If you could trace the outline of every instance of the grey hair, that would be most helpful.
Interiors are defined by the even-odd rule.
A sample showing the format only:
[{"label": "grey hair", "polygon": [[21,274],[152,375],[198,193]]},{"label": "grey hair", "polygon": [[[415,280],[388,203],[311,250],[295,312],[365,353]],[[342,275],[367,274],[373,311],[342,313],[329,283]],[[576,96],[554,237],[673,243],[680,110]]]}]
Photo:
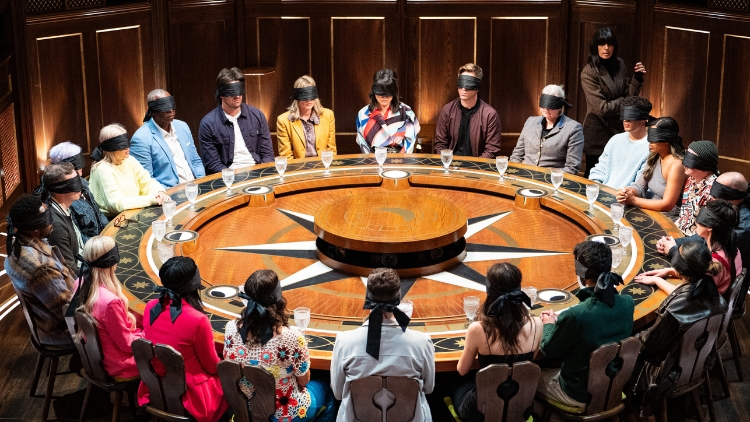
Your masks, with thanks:
[{"label": "grey hair", "polygon": [[552,84],[545,86],[542,91],[542,94],[544,94],[556,96],[560,98],[565,98],[565,92],[563,88],[563,86],[559,85]]},{"label": "grey hair", "polygon": [[100,143],[107,140],[123,134],[127,133],[125,126],[119,123],[113,123],[106,126],[101,129],[99,137],[99,141]]},{"label": "grey hair", "polygon": [[147,101],[153,101],[159,98],[161,98],[169,96],[169,94],[166,90],[162,89],[153,89],[147,96]]},{"label": "grey hair", "polygon": [[52,164],[56,164],[61,162],[63,160],[74,156],[78,154],[82,151],[81,147],[69,141],[67,141],[56,145],[51,148],[49,152],[49,156]]}]

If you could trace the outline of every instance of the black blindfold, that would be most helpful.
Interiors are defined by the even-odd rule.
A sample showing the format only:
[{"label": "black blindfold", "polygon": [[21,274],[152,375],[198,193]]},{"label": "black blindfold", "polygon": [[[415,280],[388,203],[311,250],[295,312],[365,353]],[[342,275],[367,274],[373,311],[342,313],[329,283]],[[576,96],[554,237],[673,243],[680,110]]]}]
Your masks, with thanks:
[{"label": "black blindfold", "polygon": [[46,207],[45,211],[42,213],[23,217],[12,220],[9,215],[6,218],[7,226],[6,249],[9,252],[13,250],[13,238],[16,234],[18,230],[30,231],[42,229],[51,225],[53,221],[52,213],[50,208]]},{"label": "black blindfold", "polygon": [[152,117],[151,112],[168,112],[176,109],[176,102],[173,96],[169,96],[150,101],[148,103],[148,109],[145,116],[143,120],[145,122],[149,121]]},{"label": "black blindfold", "polygon": [[709,160],[690,152],[686,152],[683,159],[683,163],[684,167],[698,170],[716,172],[718,163],[713,160]]},{"label": "black blindfold", "polygon": [[79,287],[76,291],[65,314],[66,319],[74,317],[75,310],[79,307],[81,301],[79,297],[83,296],[84,302],[88,298],[93,281],[93,276],[91,268],[110,268],[119,263],[120,256],[118,247],[116,243],[115,246],[97,259],[91,262],[86,262],[81,255],[76,255],[76,259],[81,263],[81,268],[79,273],[79,277],[82,281]]},{"label": "black blindfold", "polygon": [[545,94],[541,94],[539,102],[539,107],[549,109],[556,110],[561,109],[565,106],[571,109],[572,105],[568,103],[565,99],[552,95]]},{"label": "black blindfold", "polygon": [[390,96],[392,97],[397,95],[398,93],[396,89],[395,84],[390,85],[378,84],[373,84],[371,90],[374,95],[381,96]]},{"label": "black blindfold", "polygon": [[103,151],[114,152],[124,150],[130,148],[130,140],[127,135],[127,133],[116,136],[116,137],[108,139],[104,141],[97,146],[91,154],[91,158],[96,161],[100,161],[103,157]]},{"label": "black blindfold", "polygon": [[381,342],[383,315],[384,311],[393,313],[402,331],[406,330],[410,319],[406,314],[397,307],[400,302],[399,296],[388,302],[379,302],[374,300],[368,291],[363,309],[371,309],[368,328],[366,348],[367,353],[376,359],[379,359],[380,343]]},{"label": "black blindfold", "polygon": [[82,181],[80,176],[77,174],[73,178],[46,185],[44,187],[48,192],[62,194],[76,192],[81,192],[82,188]]},{"label": "black blindfold", "polygon": [[[258,316],[262,317],[266,315],[268,307],[280,301],[282,297],[282,291],[280,283],[277,283],[275,290],[270,294],[260,298],[256,299],[252,297],[244,292],[239,292],[239,297],[248,301],[246,308],[243,313],[244,317],[242,326],[240,328],[240,334],[243,342],[247,342],[247,335],[250,319],[254,317],[253,312],[257,312]],[[260,341],[261,345],[265,345],[273,336],[273,324],[270,320],[260,337]]]},{"label": "black blindfold", "polygon": [[712,185],[710,195],[714,198],[726,200],[741,200],[745,198],[748,194],[748,192],[732,188],[728,186],[722,184],[715,180]]},{"label": "black blindfold", "polygon": [[479,90],[481,86],[481,79],[475,77],[470,75],[459,75],[457,81],[457,88],[461,88],[469,90]]},{"label": "black blindfold", "polygon": [[294,88],[293,99],[299,101],[307,101],[317,99],[318,97],[317,86],[310,86],[308,87],[298,88]]},{"label": "black blindfold", "polygon": [[623,106],[620,110],[620,120],[634,121],[647,120],[649,119],[649,112],[634,106]]},{"label": "black blindfold", "polygon": [[649,127],[647,139],[649,143],[671,143],[678,138],[678,133],[672,130],[655,127]]},{"label": "black blindfold", "polygon": [[245,94],[245,84],[242,82],[237,82],[233,83],[227,84],[222,84],[218,87],[217,92],[218,97],[232,97],[241,96]]},{"label": "black blindfold", "polygon": [[72,164],[76,170],[78,170],[82,169],[85,165],[85,160],[83,154],[79,152],[79,153],[70,157],[64,159],[59,162],[68,162]]},{"label": "black blindfold", "polygon": [[204,288],[201,284],[201,277],[197,266],[193,277],[182,284],[170,288],[162,286],[156,286],[153,290],[160,293],[159,302],[151,309],[150,316],[151,325],[164,310],[163,302],[166,297],[170,297],[170,317],[173,324],[182,312],[181,308],[182,304],[181,297],[196,290]]}]

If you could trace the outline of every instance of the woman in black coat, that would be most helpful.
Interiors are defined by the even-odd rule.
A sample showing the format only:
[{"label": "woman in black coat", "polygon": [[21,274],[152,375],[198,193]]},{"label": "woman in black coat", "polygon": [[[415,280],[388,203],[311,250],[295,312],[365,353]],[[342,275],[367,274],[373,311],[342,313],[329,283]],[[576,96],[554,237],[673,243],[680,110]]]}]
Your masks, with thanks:
[{"label": "woman in black coat", "polygon": [[581,74],[581,82],[587,104],[587,110],[583,125],[584,139],[584,153],[586,157],[586,166],[585,177],[589,177],[589,172],[596,164],[608,140],[616,134],[624,131],[623,125],[620,119],[620,106],[624,97],[638,95],[643,82],[643,76],[646,72],[644,65],[638,61],[635,66],[632,79],[626,79],[626,69],[624,61],[617,56],[618,48],[617,38],[610,28],[605,27],[595,31],[590,48],[591,55]]}]

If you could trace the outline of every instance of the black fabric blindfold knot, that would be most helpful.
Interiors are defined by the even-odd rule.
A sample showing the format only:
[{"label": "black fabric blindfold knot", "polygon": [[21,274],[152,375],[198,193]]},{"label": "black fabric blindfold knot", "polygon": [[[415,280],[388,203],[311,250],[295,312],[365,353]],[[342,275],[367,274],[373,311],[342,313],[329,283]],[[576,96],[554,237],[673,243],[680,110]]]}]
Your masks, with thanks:
[{"label": "black fabric blindfold knot", "polygon": [[390,312],[394,314],[400,328],[405,331],[410,321],[409,317],[397,307],[400,302],[399,296],[388,302],[380,302],[373,300],[368,292],[363,309],[371,309],[369,320],[366,349],[366,352],[374,358],[379,359],[380,344],[382,332],[383,312]]},{"label": "black fabric blindfold knot", "polygon": [[463,88],[469,90],[479,90],[481,86],[481,79],[475,77],[470,75],[460,75],[457,79],[457,88]]},{"label": "black fabric blindfold knot", "polygon": [[[266,315],[267,311],[267,307],[281,300],[282,296],[282,291],[280,283],[278,283],[274,292],[262,298],[257,300],[244,292],[239,292],[238,296],[243,299],[247,300],[246,309],[244,313],[245,317],[242,325],[240,328],[240,333],[243,343],[247,341],[247,336],[249,320],[253,311],[257,311],[258,316],[262,317]],[[273,336],[273,328],[272,324],[268,324],[260,336],[260,341],[261,345],[265,345]]]},{"label": "black fabric blindfold knot", "polygon": [[103,157],[103,151],[114,152],[124,150],[130,148],[130,140],[127,135],[127,133],[105,140],[93,150],[91,154],[91,158],[95,161],[100,161]]},{"label": "black fabric blindfold knot", "polygon": [[78,170],[82,169],[85,165],[85,160],[83,154],[79,152],[79,153],[70,157],[64,159],[59,162],[68,162],[72,164],[76,170]]},{"label": "black fabric blindfold knot", "polygon": [[715,180],[712,185],[710,193],[711,196],[718,199],[729,200],[741,200],[748,196],[749,192],[736,189],[730,187],[722,184]]},{"label": "black fabric blindfold knot", "polygon": [[634,106],[623,106],[620,110],[620,120],[634,121],[647,120],[649,119],[649,112],[643,110],[638,107]]},{"label": "black fabric blindfold knot", "polygon": [[202,289],[200,272],[197,268],[192,278],[187,282],[181,285],[170,288],[162,286],[155,286],[154,291],[160,293],[159,302],[151,309],[150,316],[150,320],[152,324],[156,319],[164,310],[162,303],[164,298],[169,297],[171,302],[169,306],[170,308],[170,317],[173,324],[182,311],[182,306],[181,297],[198,289]]},{"label": "black fabric blindfold knot", "polygon": [[649,127],[647,131],[648,135],[646,140],[650,143],[671,143],[678,138],[678,133],[675,131],[667,129],[655,127]]},{"label": "black fabric blindfold knot", "polygon": [[545,94],[541,94],[539,102],[539,107],[553,110],[562,109],[564,106],[572,109],[572,105],[568,103],[565,99],[552,95]]},{"label": "black fabric blindfold knot", "polygon": [[703,298],[714,298],[719,296],[718,289],[712,276],[704,273],[699,280],[692,283],[687,298],[689,300],[693,300]]},{"label": "black fabric blindfold knot", "polygon": [[145,116],[143,120],[145,122],[149,121],[152,117],[151,112],[168,112],[176,109],[176,102],[173,96],[169,96],[150,101],[148,101],[148,109]]},{"label": "black fabric blindfold knot", "polygon": [[597,280],[597,283],[594,289],[594,296],[600,301],[612,308],[615,304],[615,296],[618,294],[616,286],[624,283],[621,276],[613,272],[605,272],[600,274]]},{"label": "black fabric blindfold knot", "polygon": [[298,88],[294,88],[293,95],[293,99],[299,101],[307,101],[317,99],[318,97],[317,86],[307,86],[309,87]]},{"label": "black fabric blindfold knot", "polygon": [[487,313],[488,315],[497,317],[506,315],[510,313],[510,304],[517,306],[525,303],[527,307],[531,308],[531,299],[519,288],[513,291],[505,293],[497,297],[490,306]]},{"label": "black fabric blindfold knot", "polygon": [[7,227],[6,246],[6,251],[12,251],[13,242],[13,238],[16,234],[18,230],[26,230],[31,231],[41,229],[53,224],[52,210],[47,206],[44,212],[31,216],[24,216],[24,218],[14,220],[10,219],[10,215],[6,216]]},{"label": "black fabric blindfold knot", "polygon": [[588,279],[594,279],[599,277],[600,273],[596,273],[597,270],[591,269],[583,264],[577,260],[573,260],[575,261],[576,273],[581,279],[582,282]]},{"label": "black fabric blindfold knot", "polygon": [[390,85],[377,84],[373,84],[371,90],[374,95],[381,96],[394,96],[397,94],[397,90],[395,93],[395,87]]},{"label": "black fabric blindfold knot", "polygon": [[118,245],[116,243],[114,247],[92,262],[88,262],[80,255],[76,253],[76,259],[81,263],[81,267],[79,273],[80,284],[73,296],[66,312],[65,317],[70,318],[74,317],[75,310],[79,307],[81,301],[79,297],[88,298],[93,282],[93,277],[91,268],[110,268],[119,263],[120,257]]},{"label": "black fabric blindfold knot", "polygon": [[237,82],[233,83],[227,84],[222,84],[218,87],[217,92],[218,97],[232,97],[241,96],[245,94],[245,84],[242,82]]},{"label": "black fabric blindfold knot", "polygon": [[43,187],[48,191],[54,193],[62,194],[76,192],[81,192],[83,187],[81,178],[76,172],[75,177],[47,185]]},{"label": "black fabric blindfold knot", "polygon": [[682,162],[684,167],[698,170],[715,172],[717,169],[718,162],[711,160],[706,159],[688,151],[685,154]]}]

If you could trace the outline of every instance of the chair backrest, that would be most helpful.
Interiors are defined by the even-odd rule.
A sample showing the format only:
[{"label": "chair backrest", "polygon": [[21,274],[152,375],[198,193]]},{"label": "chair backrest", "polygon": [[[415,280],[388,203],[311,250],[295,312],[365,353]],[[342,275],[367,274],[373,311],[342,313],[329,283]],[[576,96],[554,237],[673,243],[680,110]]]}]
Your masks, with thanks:
[{"label": "chair backrest", "polygon": [[[726,331],[734,311],[735,306],[737,306],[737,300],[740,295],[740,292],[745,279],[746,271],[744,268],[737,276],[730,286],[729,289],[729,295],[727,299],[727,305],[728,303],[727,311],[722,321],[718,335],[720,339]],[[741,296],[744,302],[744,295]]]},{"label": "chair backrest", "polygon": [[527,420],[524,413],[533,406],[534,398],[541,371],[538,365],[531,362],[517,362],[512,367],[505,364],[493,364],[482,369],[476,374],[477,403],[478,409],[485,417],[486,421],[514,421],[518,422]]},{"label": "chair backrest", "polygon": [[419,384],[417,380],[405,377],[392,377],[370,376],[355,380],[350,385],[351,400],[356,421],[367,422],[383,421],[394,422],[410,422],[414,420],[416,409],[419,403]]},{"label": "chair backrest", "polygon": [[744,267],[737,277],[742,277],[742,281],[739,288],[740,292],[737,297],[734,304],[734,313],[740,316],[744,315],[746,310],[746,297],[750,288],[750,277],[746,277],[747,269]]},{"label": "chair backrest", "polygon": [[18,298],[25,317],[31,332],[31,339],[33,344],[37,350],[43,350],[44,348],[38,336],[37,331],[37,327],[35,322],[29,311],[27,302],[24,295],[17,289],[15,285],[11,281],[11,284]]},{"label": "chair backrest", "polygon": [[588,389],[591,399],[586,408],[586,414],[592,414],[610,410],[621,404],[622,400],[622,393],[626,383],[630,379],[635,366],[641,345],[640,341],[632,337],[622,340],[619,344],[611,343],[600,346],[590,355],[589,366]]},{"label": "chair backrest", "polygon": [[103,367],[103,355],[95,321],[91,316],[80,311],[75,311],[75,319],[79,331],[78,335],[73,336],[74,344],[80,356],[83,367],[87,376],[93,381],[103,384],[110,384],[110,378]]},{"label": "chair backrest", "polygon": [[[149,405],[165,412],[182,416],[188,416],[181,399],[186,390],[184,363],[182,355],[170,346],[162,344],[154,345],[151,341],[144,339],[138,339],[132,342],[132,348],[137,367],[142,381],[149,390]],[[159,375],[154,369],[152,359],[157,358],[165,368],[165,375]]]},{"label": "chair backrest", "polygon": [[708,355],[711,351],[718,335],[719,329],[724,315],[715,315],[696,322],[684,333],[680,342],[679,355],[677,360],[677,364],[681,370],[680,376],[673,388],[677,389],[691,383],[701,377],[703,373],[706,359]]},{"label": "chair backrest", "polygon": [[[217,369],[226,401],[235,412],[234,417],[234,422],[266,422],[275,412],[275,380],[272,374],[262,367],[255,365],[243,365],[234,361],[224,360],[218,364]],[[253,395],[249,400],[239,388],[239,382],[243,377],[252,385],[255,391]]]}]

